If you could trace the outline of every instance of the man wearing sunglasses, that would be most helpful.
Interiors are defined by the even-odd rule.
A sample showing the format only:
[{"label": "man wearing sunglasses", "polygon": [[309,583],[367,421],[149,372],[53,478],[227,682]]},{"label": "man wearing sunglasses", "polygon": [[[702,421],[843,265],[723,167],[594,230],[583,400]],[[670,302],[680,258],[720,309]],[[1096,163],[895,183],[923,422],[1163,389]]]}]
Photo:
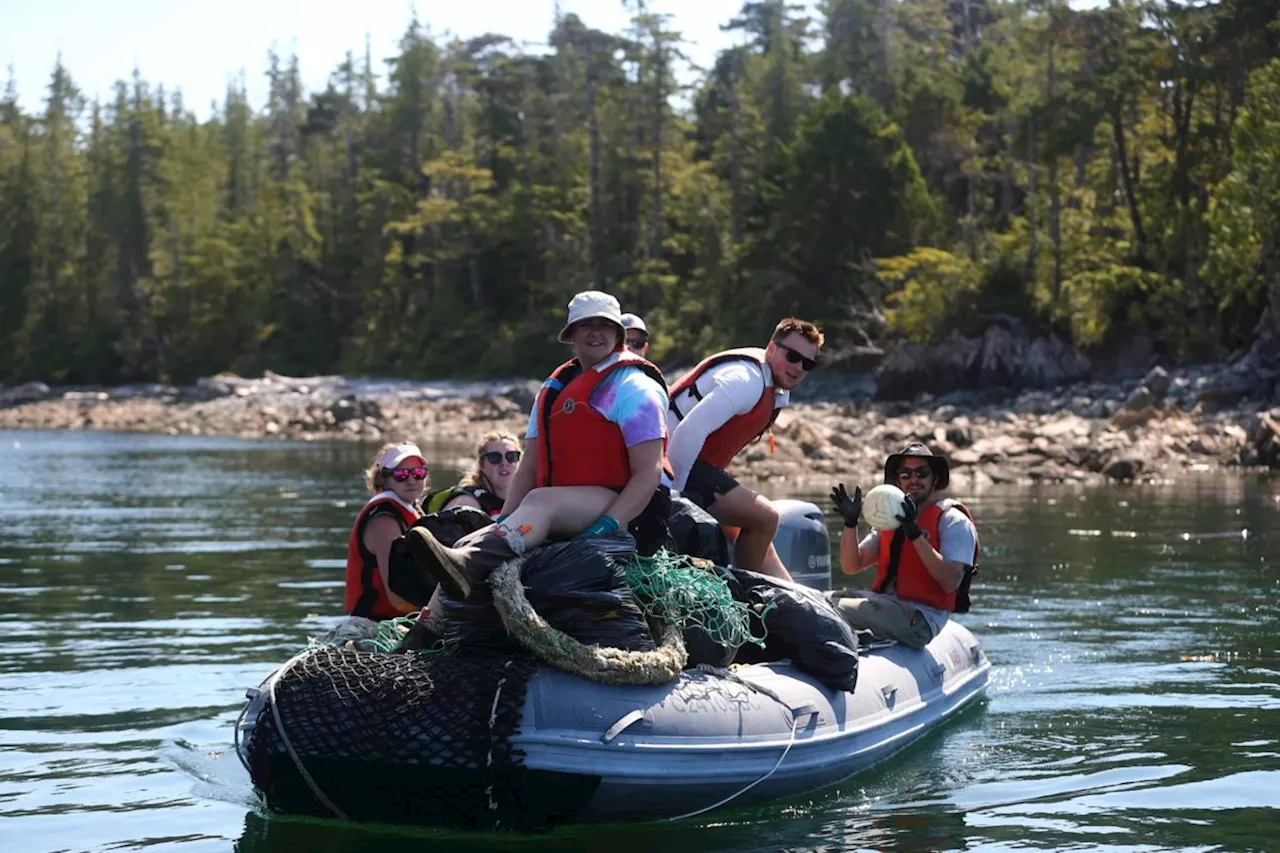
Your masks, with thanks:
[{"label": "man wearing sunglasses", "polygon": [[739,451],[768,432],[780,409],[789,404],[789,394],[814,368],[824,337],[813,323],[788,317],[778,323],[766,348],[731,349],[708,357],[672,387],[667,418],[670,437],[668,452],[675,488],[724,524],[740,528],[734,544],[735,561],[740,568],[791,579],[771,545],[780,521],[777,511],[769,500],[737,482],[725,470]]},{"label": "man wearing sunglasses", "polygon": [[859,487],[850,498],[843,483],[832,489],[832,500],[845,525],[840,547],[840,565],[844,574],[853,574],[875,565],[877,571],[871,590],[835,590],[828,595],[854,630],[869,630],[876,636],[896,640],[912,648],[923,648],[945,626],[951,612],[963,613],[969,610],[969,585],[977,569],[980,544],[971,513],[962,503],[944,496],[949,484],[949,464],[946,458],[935,454],[923,443],[910,443],[898,453],[888,456],[884,468],[884,482],[898,486],[905,494],[898,529],[890,531],[873,530],[859,542],[857,538],[857,524],[861,511],[862,495]]},{"label": "man wearing sunglasses", "polygon": [[648,358],[649,342],[650,333],[643,319],[634,313],[624,313],[621,318],[625,336],[625,347],[643,358]]}]

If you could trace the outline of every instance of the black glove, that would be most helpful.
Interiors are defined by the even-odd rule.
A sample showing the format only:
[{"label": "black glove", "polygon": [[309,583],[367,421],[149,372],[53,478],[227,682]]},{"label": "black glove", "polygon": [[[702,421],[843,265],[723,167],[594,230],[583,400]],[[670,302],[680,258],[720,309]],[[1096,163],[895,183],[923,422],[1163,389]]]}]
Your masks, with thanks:
[{"label": "black glove", "polygon": [[844,525],[847,529],[856,527],[862,508],[862,495],[860,487],[856,487],[852,499],[848,494],[842,482],[831,490],[831,499],[837,513],[844,517]]},{"label": "black glove", "polygon": [[918,516],[918,509],[911,495],[905,495],[903,502],[903,513],[895,516],[899,521],[907,539],[913,541],[917,539],[922,535],[922,531],[917,522]]}]

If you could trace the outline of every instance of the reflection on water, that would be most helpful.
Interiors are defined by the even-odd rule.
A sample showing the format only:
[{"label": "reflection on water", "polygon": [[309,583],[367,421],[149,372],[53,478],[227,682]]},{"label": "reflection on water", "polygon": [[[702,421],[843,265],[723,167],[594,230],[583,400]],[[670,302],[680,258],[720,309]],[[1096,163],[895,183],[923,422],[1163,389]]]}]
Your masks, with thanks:
[{"label": "reflection on water", "polygon": [[[243,442],[218,439],[0,432],[0,837],[5,851],[96,850],[160,845],[185,851],[384,850],[388,843],[423,843],[434,849],[595,850],[961,849],[1274,850],[1280,803],[1280,653],[1276,637],[1280,487],[1264,478],[1202,476],[1155,487],[1000,489],[961,496],[977,514],[984,552],[972,614],[961,618],[980,636],[995,667],[989,701],[880,767],[812,797],[675,824],[570,828],[545,837],[478,837],[264,817],[229,746],[245,690],[340,615],[344,543],[361,495],[360,471],[375,447]],[[458,448],[432,448],[433,459]]]}]

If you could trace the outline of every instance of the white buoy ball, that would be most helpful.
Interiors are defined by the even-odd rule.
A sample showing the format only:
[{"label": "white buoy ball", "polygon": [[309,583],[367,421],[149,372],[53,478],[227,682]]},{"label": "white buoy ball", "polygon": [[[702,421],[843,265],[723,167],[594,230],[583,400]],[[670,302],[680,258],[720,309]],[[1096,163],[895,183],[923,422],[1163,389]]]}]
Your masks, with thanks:
[{"label": "white buoy ball", "polygon": [[904,491],[891,484],[882,484],[874,487],[864,496],[862,504],[862,517],[871,526],[879,530],[896,530],[901,524],[896,516],[903,514]]}]

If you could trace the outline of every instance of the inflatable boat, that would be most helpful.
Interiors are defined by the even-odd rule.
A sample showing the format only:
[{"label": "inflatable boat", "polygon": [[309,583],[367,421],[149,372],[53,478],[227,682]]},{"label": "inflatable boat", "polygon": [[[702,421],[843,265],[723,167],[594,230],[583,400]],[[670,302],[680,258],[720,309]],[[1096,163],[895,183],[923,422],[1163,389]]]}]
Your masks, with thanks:
[{"label": "inflatable boat", "polygon": [[693,815],[731,804],[744,805],[805,793],[845,779],[897,751],[980,697],[987,687],[990,665],[971,632],[953,621],[924,651],[895,645],[871,651],[861,659],[855,692],[834,692],[787,664],[759,664],[733,670],[734,680],[709,672],[685,672],[672,684],[650,687],[612,687],[594,684],[556,670],[540,668],[529,685],[514,746],[523,751],[527,768],[591,779],[591,793],[576,816],[584,820],[616,821]]},{"label": "inflatable boat", "polygon": [[[985,695],[991,665],[971,631],[953,620],[924,650],[888,643],[861,650],[854,692],[833,690],[786,662],[686,670],[665,684],[623,686],[597,683],[540,663],[533,658],[448,660],[332,649],[302,653],[255,690],[237,727],[237,749],[262,800],[273,811],[357,820],[470,829],[540,830],[560,823],[675,819],[812,792],[858,773],[914,741]],[[817,506],[789,501],[776,545],[789,564],[814,567],[817,582],[829,585],[827,538]]]}]

